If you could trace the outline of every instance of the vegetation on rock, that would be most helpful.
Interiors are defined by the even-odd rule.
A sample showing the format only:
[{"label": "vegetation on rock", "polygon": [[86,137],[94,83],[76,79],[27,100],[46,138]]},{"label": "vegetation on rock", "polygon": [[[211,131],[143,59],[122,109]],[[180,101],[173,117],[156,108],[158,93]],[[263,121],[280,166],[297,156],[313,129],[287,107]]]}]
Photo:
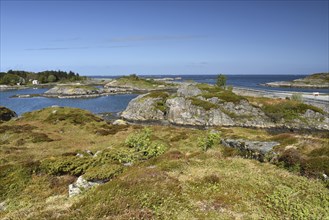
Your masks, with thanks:
[{"label": "vegetation on rock", "polygon": [[107,84],[106,87],[118,87],[129,88],[133,90],[155,90],[171,88],[175,85],[164,82],[158,81],[157,81],[153,79],[147,79],[139,77],[135,74],[132,74],[132,75],[120,77]]},{"label": "vegetation on rock", "polygon": [[234,93],[230,90],[227,90],[219,87],[208,85],[210,84],[198,84],[197,87],[203,91],[202,96],[203,97],[207,99],[215,97],[219,98],[221,101],[226,102],[230,102],[237,103],[245,99],[243,96],[240,96]]}]

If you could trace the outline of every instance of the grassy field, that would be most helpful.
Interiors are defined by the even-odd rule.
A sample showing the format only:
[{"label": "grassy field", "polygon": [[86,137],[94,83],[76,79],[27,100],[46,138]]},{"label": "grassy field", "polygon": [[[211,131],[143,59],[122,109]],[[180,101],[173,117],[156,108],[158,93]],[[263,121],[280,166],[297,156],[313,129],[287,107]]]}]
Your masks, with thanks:
[{"label": "grassy field", "polygon": [[[21,118],[0,124],[0,203],[5,202],[6,209],[0,212],[0,218],[7,219],[228,219],[329,219],[329,196],[328,183],[320,179],[323,173],[329,174],[328,166],[329,156],[328,133],[295,133],[231,127],[227,128],[221,127],[212,129],[222,138],[242,138],[250,140],[277,141],[281,144],[274,149],[279,156],[266,163],[244,158],[242,152],[221,146],[218,140],[213,141],[205,147],[205,139],[209,134],[208,130],[166,126],[111,125],[87,111],[69,108],[48,108],[43,110],[27,113]],[[73,183],[80,174],[89,180],[110,179],[107,183],[93,188],[76,197],[68,198],[68,184]],[[87,149],[94,153],[99,152],[97,158],[86,154]],[[76,157],[77,153],[83,154],[83,157]],[[128,162],[133,166],[123,166]]]}]

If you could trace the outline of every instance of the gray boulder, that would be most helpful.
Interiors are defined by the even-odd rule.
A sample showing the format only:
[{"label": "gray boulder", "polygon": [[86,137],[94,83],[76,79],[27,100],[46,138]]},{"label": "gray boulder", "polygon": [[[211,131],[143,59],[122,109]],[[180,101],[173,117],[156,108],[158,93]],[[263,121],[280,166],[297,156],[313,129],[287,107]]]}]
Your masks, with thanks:
[{"label": "gray boulder", "polygon": [[255,141],[251,141],[243,139],[222,139],[221,142],[224,146],[234,148],[239,150],[245,153],[245,156],[251,158],[256,159],[262,161],[264,161],[264,157],[270,153],[271,153],[274,147],[279,145],[279,143],[277,142],[269,142]]}]

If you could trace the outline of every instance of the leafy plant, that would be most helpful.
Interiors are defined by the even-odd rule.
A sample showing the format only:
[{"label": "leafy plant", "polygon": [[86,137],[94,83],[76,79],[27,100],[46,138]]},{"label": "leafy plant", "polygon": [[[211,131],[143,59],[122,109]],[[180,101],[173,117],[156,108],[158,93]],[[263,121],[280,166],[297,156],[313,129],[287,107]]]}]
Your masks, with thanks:
[{"label": "leafy plant", "polygon": [[209,132],[209,133],[202,137],[198,139],[198,145],[203,151],[207,151],[208,149],[212,148],[216,145],[218,145],[220,141],[220,137],[219,133]]}]

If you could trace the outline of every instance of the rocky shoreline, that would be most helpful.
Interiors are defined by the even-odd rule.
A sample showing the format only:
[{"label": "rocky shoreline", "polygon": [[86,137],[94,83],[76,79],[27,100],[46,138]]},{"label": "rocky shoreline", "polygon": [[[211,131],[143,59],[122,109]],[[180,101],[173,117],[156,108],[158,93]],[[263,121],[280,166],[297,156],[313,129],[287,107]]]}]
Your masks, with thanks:
[{"label": "rocky shoreline", "polygon": [[272,82],[263,84],[262,85],[270,87],[278,87],[295,88],[309,88],[324,89],[329,88],[329,85],[323,84],[324,85],[310,84],[300,83],[284,81],[280,81],[276,82]]},{"label": "rocky shoreline", "polygon": [[263,84],[264,86],[273,87],[282,87],[301,88],[311,88],[324,89],[329,88],[329,73],[317,73],[305,77],[305,78],[298,79],[291,81],[283,81],[271,82]]}]

